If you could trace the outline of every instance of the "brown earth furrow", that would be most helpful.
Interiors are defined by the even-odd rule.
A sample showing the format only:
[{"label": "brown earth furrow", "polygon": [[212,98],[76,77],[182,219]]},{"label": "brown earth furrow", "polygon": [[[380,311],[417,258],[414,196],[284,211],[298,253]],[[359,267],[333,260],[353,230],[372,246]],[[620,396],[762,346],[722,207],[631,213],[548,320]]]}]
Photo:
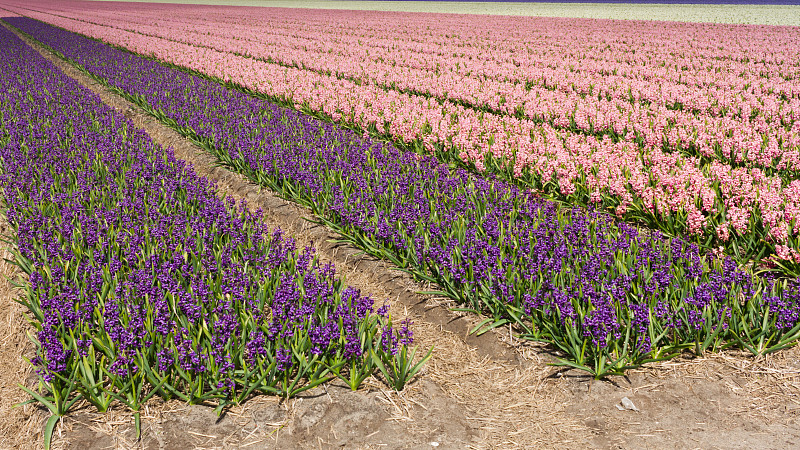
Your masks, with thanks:
[{"label": "brown earth furrow", "polygon": [[[48,417],[45,409],[33,404],[17,406],[30,398],[18,385],[22,385],[33,389],[36,385],[36,376],[31,365],[24,359],[33,357],[33,345],[26,335],[34,331],[27,319],[24,307],[16,301],[23,292],[14,285],[23,282],[24,274],[20,268],[10,262],[13,258],[12,249],[7,243],[0,243],[0,362],[0,428],[0,449],[29,449],[41,446],[39,433],[41,428],[41,422]],[[14,233],[4,214],[0,216],[0,236],[7,241]]]}]

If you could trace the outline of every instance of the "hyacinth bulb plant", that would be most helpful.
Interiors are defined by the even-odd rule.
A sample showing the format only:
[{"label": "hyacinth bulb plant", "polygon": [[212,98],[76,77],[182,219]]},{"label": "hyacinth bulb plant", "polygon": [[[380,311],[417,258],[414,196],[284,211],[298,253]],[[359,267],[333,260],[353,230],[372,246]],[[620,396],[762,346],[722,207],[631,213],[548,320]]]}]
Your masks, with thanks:
[{"label": "hyacinth bulb plant", "polygon": [[137,434],[141,427],[139,410],[153,396],[193,403],[214,402],[219,412],[258,393],[290,397],[338,376],[356,390],[366,377],[381,372],[390,386],[400,390],[420,369],[430,353],[397,371],[384,370],[397,365],[398,355],[407,355],[413,334],[407,321],[394,328],[387,304],[376,308],[372,298],[341,282],[332,264],[322,264],[311,247],[297,249],[292,238],[263,224],[260,212],[217,197],[214,184],[196,174],[192,167],[155,143],[121,114],[102,104],[98,97],[66,75],[7,30],[0,28],[0,43],[4,57],[0,64],[0,182],[5,213],[13,229],[14,261],[27,276],[22,302],[30,314],[36,351],[31,360],[40,378],[38,388],[22,387],[53,414],[45,426],[45,447],[49,447],[55,425],[82,398],[103,412],[116,403],[133,410]]},{"label": "hyacinth bulb plant", "polygon": [[[28,19],[10,21],[72,60],[90,74],[206,148],[224,164],[288,198],[310,207],[320,220],[369,253],[392,261],[396,266],[440,287],[438,293],[460,302],[460,309],[486,315],[476,332],[511,325],[520,337],[549,342],[561,353],[560,364],[582,369],[597,377],[623,373],[628,368],[690,350],[699,353],[738,346],[759,355],[792,345],[800,335],[797,315],[798,281],[755,276],[729,258],[703,254],[695,243],[621,223],[598,211],[560,206],[493,175],[480,175],[453,167],[432,156],[423,156],[275,105],[245,91]],[[392,373],[384,364],[381,372]]]},{"label": "hyacinth bulb plant", "polygon": [[[434,16],[413,15],[399,20],[353,11],[334,17],[287,11],[262,16],[254,10],[229,8],[191,9],[175,4],[144,11],[135,6],[114,4],[100,10],[95,4],[45,2],[36,10],[13,4],[8,7],[25,15],[185,67],[336,122],[364,130],[425,153],[434,153],[451,163],[494,173],[572,204],[592,206],[708,248],[722,247],[740,263],[759,261],[764,269],[795,276],[800,274],[800,181],[795,178],[800,164],[800,127],[793,57],[798,35],[788,27],[760,28],[676,24],[656,30],[639,25],[581,20],[505,18],[506,29],[464,18],[453,21]],[[408,36],[409,30],[429,36],[421,43]],[[377,32],[361,25],[381,21]],[[669,42],[669,50],[651,42]],[[519,30],[526,30],[525,40],[517,38]],[[234,37],[222,30],[237,30]]]}]

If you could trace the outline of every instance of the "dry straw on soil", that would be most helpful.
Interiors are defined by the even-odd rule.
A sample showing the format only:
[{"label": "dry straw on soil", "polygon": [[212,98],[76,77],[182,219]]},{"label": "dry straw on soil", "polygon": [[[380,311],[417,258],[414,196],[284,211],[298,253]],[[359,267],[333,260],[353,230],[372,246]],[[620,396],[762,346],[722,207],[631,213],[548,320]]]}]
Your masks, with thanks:
[{"label": "dry straw on soil", "polygon": [[[27,335],[32,329],[27,320],[24,307],[15,301],[22,292],[13,285],[23,280],[21,269],[7,261],[14,258],[7,244],[4,242],[0,244],[0,325],[0,401],[0,449],[17,448],[21,449],[36,448],[42,420],[46,418],[46,414],[34,405],[14,406],[29,399],[18,386],[34,387],[36,378],[31,366],[24,358],[32,355],[33,347]],[[12,231],[4,215],[0,215],[0,235],[6,241],[11,235]]]}]

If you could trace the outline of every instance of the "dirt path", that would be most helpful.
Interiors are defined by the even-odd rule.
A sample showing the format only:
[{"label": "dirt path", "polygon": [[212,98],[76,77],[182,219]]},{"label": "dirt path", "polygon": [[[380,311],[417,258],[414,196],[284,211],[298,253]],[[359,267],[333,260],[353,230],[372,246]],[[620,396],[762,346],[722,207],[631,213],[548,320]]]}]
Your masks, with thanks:
[{"label": "dirt path", "polygon": [[[41,422],[47,418],[45,412],[33,405],[15,407],[15,405],[28,400],[28,396],[17,385],[35,387],[37,377],[24,357],[31,358],[33,351],[33,346],[26,334],[34,331],[25,318],[25,308],[15,301],[21,292],[14,284],[22,281],[24,274],[18,267],[8,262],[13,256],[8,245],[0,242],[0,362],[0,437],[0,448],[36,448],[41,438],[35,437],[41,428]],[[0,235],[6,240],[13,232],[4,215],[0,215]]]},{"label": "dirt path", "polygon": [[[414,294],[423,288],[382,262],[359,254],[357,249],[328,242],[337,235],[304,219],[309,212],[245,181],[241,176],[214,165],[214,159],[186,139],[34,43],[34,47],[68,74],[101,96],[103,101],[122,112],[157,142],[193,164],[198,173],[215,181],[221,195],[247,200],[251,207],[265,210],[265,221],[295,236],[300,246],[312,240],[323,258],[334,262],[349,284],[391,304],[395,316],[412,318],[417,345],[436,348],[421,377],[401,394],[391,391],[377,379],[371,379],[356,393],[334,383],[282,404],[272,397],[261,397],[231,411],[218,422],[211,408],[174,402],[149,404],[144,415],[144,439],[134,442],[129,414],[119,410],[100,416],[86,407],[67,418],[59,428],[58,446],[78,449],[129,448],[405,448],[785,448],[800,445],[800,353],[796,348],[757,362],[745,356],[717,355],[704,359],[674,361],[631,372],[628,377],[596,382],[573,371],[564,372],[546,364],[553,359],[543,347],[510,339],[507,331],[486,334],[479,338],[466,335],[475,318],[457,316],[448,310],[449,302]],[[23,416],[2,416],[1,430],[30,429]],[[23,333],[13,322],[0,331],[5,343]],[[42,438],[28,433],[9,446],[35,446]],[[0,395],[13,390],[15,382],[0,373]],[[626,396],[637,409],[625,409],[621,403]],[[11,361],[16,370],[27,367],[23,361]]]}]

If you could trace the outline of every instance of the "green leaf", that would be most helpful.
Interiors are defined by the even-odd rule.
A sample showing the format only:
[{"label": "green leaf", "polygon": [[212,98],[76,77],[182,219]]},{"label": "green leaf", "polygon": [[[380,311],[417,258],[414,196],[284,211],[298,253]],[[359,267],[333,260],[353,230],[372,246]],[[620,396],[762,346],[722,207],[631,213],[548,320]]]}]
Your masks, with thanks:
[{"label": "green leaf", "polygon": [[53,414],[47,421],[44,427],[44,449],[49,450],[52,442],[52,437],[55,427],[59,420],[60,420],[61,416]]},{"label": "green leaf", "polygon": [[488,323],[492,322],[495,319],[487,318],[479,323],[479,324],[470,331],[470,334],[476,334],[476,336],[480,336],[485,333],[491,330],[500,326],[504,325],[510,322],[506,319],[502,319],[495,321],[489,325],[484,327]]},{"label": "green leaf", "polygon": [[136,434],[136,439],[138,442],[141,438],[141,415],[139,411],[134,412],[134,422]]},{"label": "green leaf", "polygon": [[60,413],[59,408],[52,402],[35,392],[20,384],[17,386],[30,395],[37,401],[45,405],[49,411],[55,415]]}]

